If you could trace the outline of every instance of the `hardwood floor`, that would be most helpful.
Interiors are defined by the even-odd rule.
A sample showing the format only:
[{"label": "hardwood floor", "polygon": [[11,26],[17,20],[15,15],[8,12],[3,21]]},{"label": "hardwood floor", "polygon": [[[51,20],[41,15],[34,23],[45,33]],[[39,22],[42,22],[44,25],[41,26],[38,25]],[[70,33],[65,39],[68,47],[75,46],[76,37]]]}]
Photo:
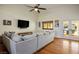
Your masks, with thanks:
[{"label": "hardwood floor", "polygon": [[75,41],[64,39],[55,38],[55,40],[49,44],[47,46],[36,52],[36,54],[78,54],[79,52],[79,42],[77,41]]},{"label": "hardwood floor", "polygon": [[2,38],[0,36],[0,54],[8,54],[8,52],[6,48],[5,47],[2,42]]},{"label": "hardwood floor", "polygon": [[[49,44],[35,53],[36,54],[79,54],[79,41],[74,41],[66,39],[55,38],[54,41]],[[4,45],[1,43],[0,44],[0,54],[7,54],[8,52]]]}]

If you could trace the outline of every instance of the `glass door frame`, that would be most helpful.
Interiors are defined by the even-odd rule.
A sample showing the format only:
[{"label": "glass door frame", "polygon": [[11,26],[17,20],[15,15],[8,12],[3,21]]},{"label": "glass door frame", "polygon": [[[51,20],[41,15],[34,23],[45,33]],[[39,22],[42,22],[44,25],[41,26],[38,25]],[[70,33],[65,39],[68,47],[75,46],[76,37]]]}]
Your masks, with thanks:
[{"label": "glass door frame", "polygon": [[[75,21],[79,21],[79,20],[63,20],[63,36],[72,36],[72,29],[73,27],[72,24],[75,24],[76,27],[78,28],[77,25],[75,23],[73,23],[73,21],[75,22]],[[68,29],[67,29],[68,30],[68,35],[66,35],[64,34],[64,21],[67,21],[68,22],[67,25],[68,25]],[[79,29],[78,30],[79,30]]]},{"label": "glass door frame", "polygon": [[70,36],[70,27],[69,22],[71,21],[67,20],[63,20],[63,35],[66,36]]}]

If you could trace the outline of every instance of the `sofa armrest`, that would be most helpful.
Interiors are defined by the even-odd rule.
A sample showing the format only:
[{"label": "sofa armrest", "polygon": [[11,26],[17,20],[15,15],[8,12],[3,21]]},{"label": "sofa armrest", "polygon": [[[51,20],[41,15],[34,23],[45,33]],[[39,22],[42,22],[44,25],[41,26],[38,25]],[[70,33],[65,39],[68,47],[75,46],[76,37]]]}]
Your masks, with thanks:
[{"label": "sofa armrest", "polygon": [[2,35],[3,39],[3,42],[9,53],[15,53],[16,52],[15,48],[16,50],[16,44],[15,46],[16,43],[10,39],[10,38],[5,35]]}]

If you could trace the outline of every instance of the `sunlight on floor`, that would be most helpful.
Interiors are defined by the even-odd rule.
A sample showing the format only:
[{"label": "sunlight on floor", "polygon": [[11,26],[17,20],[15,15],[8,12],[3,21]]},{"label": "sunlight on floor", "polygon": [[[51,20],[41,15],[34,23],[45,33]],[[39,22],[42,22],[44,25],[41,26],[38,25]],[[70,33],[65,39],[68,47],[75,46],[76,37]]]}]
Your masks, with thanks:
[{"label": "sunlight on floor", "polygon": [[64,52],[77,53],[79,53],[78,50],[79,52],[79,42],[74,41],[70,42],[72,41],[63,40],[63,48]]},{"label": "sunlight on floor", "polygon": [[79,43],[75,42],[71,42],[71,49],[72,53],[78,53],[79,49],[79,44],[78,46]]}]

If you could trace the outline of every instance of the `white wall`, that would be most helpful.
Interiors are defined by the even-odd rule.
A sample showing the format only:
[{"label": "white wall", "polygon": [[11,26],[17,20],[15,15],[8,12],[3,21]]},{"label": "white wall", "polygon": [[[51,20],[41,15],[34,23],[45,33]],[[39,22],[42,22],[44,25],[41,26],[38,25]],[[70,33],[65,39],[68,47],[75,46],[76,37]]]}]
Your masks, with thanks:
[{"label": "white wall", "polygon": [[[26,6],[23,5],[0,5],[0,34],[2,34],[4,31],[14,31],[18,33],[19,32],[33,31],[37,29],[39,29],[40,30],[41,28],[37,28],[38,27],[38,24],[36,24],[36,20],[37,22],[41,21],[41,22],[46,20],[57,20],[57,19],[60,20],[60,24],[62,22],[62,20],[79,20],[79,5],[53,5],[53,4],[51,5],[51,4],[48,4],[48,5],[40,5],[41,7],[46,7],[47,9],[46,11],[41,11],[41,13],[39,15],[36,14],[35,16],[35,13],[32,12],[29,12],[30,8],[27,8]],[[26,29],[21,29],[17,27],[17,19],[29,20],[30,21],[30,25],[29,28],[26,28]],[[6,20],[11,20],[12,21],[12,25],[11,26],[3,26],[3,21],[5,18]],[[60,28],[56,30],[60,30],[59,33],[60,33],[61,30],[62,30],[62,26],[60,26]],[[43,20],[41,21],[41,20]],[[37,27],[36,26],[37,25]],[[62,24],[61,24],[62,25]]]},{"label": "white wall", "polygon": [[[69,4],[65,5],[60,4],[62,5],[57,5],[53,4],[55,5],[51,4],[53,5],[50,4],[45,6],[48,6],[46,8],[48,9],[45,11],[41,11],[41,13],[39,15],[39,21],[44,20],[60,20],[59,24],[60,22],[59,28],[55,28],[55,33],[58,33],[56,34],[60,36],[61,35],[62,37],[63,33],[62,35],[63,30],[62,26],[63,27],[62,21],[65,20],[79,20],[79,5],[67,5]],[[44,6],[43,4],[42,6]]]},{"label": "white wall", "polygon": [[39,15],[39,20],[51,19],[55,20],[53,19],[61,19],[59,20],[64,19],[69,19],[67,20],[72,19],[79,19],[79,5],[73,5],[75,4],[71,5],[73,4],[67,5],[69,4],[65,5],[62,4],[58,5],[52,4],[48,4],[47,8],[46,6],[47,10],[45,11],[41,11],[41,13]]},{"label": "white wall", "polygon": [[[35,29],[36,19],[36,15],[34,13],[30,12],[29,13],[29,8],[25,7],[27,6],[22,5],[18,5],[14,4],[16,5],[10,5],[12,4],[8,5],[4,4],[5,5],[0,5],[0,36],[3,32],[4,34],[4,31],[13,31],[19,33],[19,32],[23,32],[34,31]],[[18,19],[29,20],[30,22],[29,27],[24,29],[21,29],[17,27],[17,21]],[[7,26],[6,24],[4,27],[3,22],[3,20],[11,20],[12,21],[12,25],[11,26],[9,25]]]}]

